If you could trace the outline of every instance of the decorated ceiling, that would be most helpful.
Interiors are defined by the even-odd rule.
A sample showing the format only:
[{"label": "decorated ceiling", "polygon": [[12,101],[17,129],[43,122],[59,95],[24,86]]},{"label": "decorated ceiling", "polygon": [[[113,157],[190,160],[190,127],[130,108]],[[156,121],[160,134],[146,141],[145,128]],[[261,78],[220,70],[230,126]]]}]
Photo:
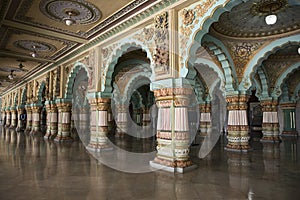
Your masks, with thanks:
[{"label": "decorated ceiling", "polygon": [[[112,3],[102,0],[0,0],[0,94],[12,85],[23,79],[31,76],[51,63],[57,63],[71,52],[76,50],[100,36],[113,26],[122,22],[127,22],[132,14],[160,0],[119,0]],[[296,34],[300,32],[300,0],[246,0],[221,14],[216,21],[210,25],[207,35],[220,41],[228,53],[227,57],[232,64],[235,84],[239,84],[244,77],[245,67],[251,60],[257,51],[270,41]],[[291,64],[300,62],[298,50],[300,43],[300,37],[298,42],[279,48],[270,55],[265,56],[262,63],[255,69],[262,69],[270,89],[275,87],[275,82],[280,76]],[[197,56],[210,56],[224,73],[221,63],[213,52],[208,50],[213,46],[218,46],[217,42],[212,44],[204,39],[201,43],[203,48],[197,51]],[[300,66],[293,74],[288,76],[290,80],[284,79],[289,86],[290,94],[300,83],[298,76]],[[187,26],[192,26],[190,22],[197,21],[191,9],[185,15],[186,22],[182,22]],[[265,18],[267,14],[277,14],[277,22],[272,25],[266,25]],[[198,1],[183,1],[178,9],[193,3]],[[207,0],[205,6],[209,7],[216,1]],[[256,70],[252,77],[258,77]]]},{"label": "decorated ceiling", "polygon": [[126,14],[135,12],[136,9],[141,8],[152,2],[144,0],[119,0],[112,3],[101,0],[91,0],[87,1],[83,0],[0,0],[0,90],[0,94],[6,88],[20,80],[33,74],[50,63],[54,63],[61,58],[67,53],[80,46],[87,43],[114,24],[119,22]]}]

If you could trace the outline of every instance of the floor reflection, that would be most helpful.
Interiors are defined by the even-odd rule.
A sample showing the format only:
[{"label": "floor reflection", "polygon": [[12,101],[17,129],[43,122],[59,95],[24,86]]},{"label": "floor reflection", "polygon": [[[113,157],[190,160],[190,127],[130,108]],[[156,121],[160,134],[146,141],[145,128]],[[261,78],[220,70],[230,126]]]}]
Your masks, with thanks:
[{"label": "floor reflection", "polygon": [[[298,188],[300,181],[299,150],[298,145],[300,141],[296,138],[283,139],[283,143],[264,143],[256,142],[252,143],[253,152],[242,154],[224,151],[224,138],[220,138],[213,150],[203,160],[196,157],[197,153],[191,152],[191,159],[199,166],[196,170],[183,174],[173,174],[161,171],[137,174],[120,172],[112,169],[98,162],[87,152],[81,142],[63,143],[57,143],[50,141],[46,141],[42,138],[17,132],[11,129],[2,128],[0,134],[0,199],[121,199],[221,199],[298,199],[300,192]],[[155,147],[155,142],[150,140],[127,138],[111,138],[112,142],[124,149],[135,152],[147,152]]]}]

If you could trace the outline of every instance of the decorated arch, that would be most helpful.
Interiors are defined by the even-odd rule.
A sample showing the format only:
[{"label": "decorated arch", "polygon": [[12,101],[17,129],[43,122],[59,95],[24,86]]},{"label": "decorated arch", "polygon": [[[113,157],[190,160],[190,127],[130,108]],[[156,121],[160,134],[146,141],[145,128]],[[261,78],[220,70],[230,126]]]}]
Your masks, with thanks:
[{"label": "decorated arch", "polygon": [[257,67],[261,66],[262,62],[270,55],[274,53],[278,50],[287,46],[289,46],[292,44],[299,44],[299,34],[283,38],[278,39],[271,42],[267,45],[266,45],[257,52],[246,66],[243,78],[238,88],[242,91],[248,90],[250,88],[251,84],[251,79],[250,81],[251,74],[255,72],[257,68]]},{"label": "decorated arch", "polygon": [[298,63],[295,63],[289,67],[287,69],[284,73],[282,73],[280,77],[277,80],[275,84],[275,87],[271,95],[273,97],[274,97],[278,98],[282,93],[282,86],[285,80],[286,79],[288,78],[290,74],[291,74],[299,68],[300,64],[300,62],[296,62]]},{"label": "decorated arch", "polygon": [[108,47],[103,50],[103,55],[104,59],[103,64],[103,71],[101,75],[101,91],[105,93],[111,93],[112,91],[111,83],[112,81],[112,75],[114,71],[117,64],[119,58],[125,53],[127,53],[130,48],[137,48],[141,49],[146,52],[147,56],[147,57],[150,61],[150,68],[152,72],[152,75],[150,79],[153,80],[155,76],[154,73],[153,66],[153,62],[151,48],[142,42],[138,40],[131,38],[126,38]]},{"label": "decorated arch", "polygon": [[75,80],[75,79],[77,75],[81,69],[84,69],[88,78],[89,79],[90,79],[88,71],[88,69],[84,64],[80,62],[76,62],[74,66],[71,70],[68,76],[68,79],[66,84],[64,98],[67,99],[72,99],[73,97],[73,87]]}]

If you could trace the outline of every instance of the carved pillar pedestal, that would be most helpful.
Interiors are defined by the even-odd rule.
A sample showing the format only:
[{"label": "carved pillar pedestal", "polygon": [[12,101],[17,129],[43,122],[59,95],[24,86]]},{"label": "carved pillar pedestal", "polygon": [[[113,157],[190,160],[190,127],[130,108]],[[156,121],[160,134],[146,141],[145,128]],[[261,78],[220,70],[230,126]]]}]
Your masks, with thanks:
[{"label": "carved pillar pedestal", "polygon": [[87,149],[94,151],[109,150],[113,148],[108,144],[108,140],[107,136],[108,132],[108,110],[110,107],[110,98],[94,98],[89,100],[90,104],[91,113],[90,114],[90,141],[88,147],[87,145]]},{"label": "carved pillar pedestal", "polygon": [[283,111],[283,119],[284,117],[283,124],[284,122],[283,127],[282,136],[297,136],[298,134],[297,130],[296,129],[296,103],[291,102],[287,102],[285,103],[281,103],[281,108]]},{"label": "carved pillar pedestal", "polygon": [[46,133],[44,137],[46,139],[53,139],[57,136],[58,128],[58,114],[57,107],[55,101],[48,101],[44,104],[46,104],[47,120],[47,128]]},{"label": "carved pillar pedestal", "polygon": [[263,136],[261,140],[259,141],[264,142],[281,142],[281,140],[279,136],[279,125],[277,109],[277,105],[278,105],[277,101],[267,100],[262,100],[261,102],[263,113],[263,119],[262,130]]},{"label": "carved pillar pedestal", "polygon": [[25,106],[27,118],[25,133],[30,133],[32,128],[32,112],[31,105],[27,105]]},{"label": "carved pillar pedestal", "polygon": [[155,168],[157,168],[172,172],[178,171],[176,172],[182,173],[187,170],[195,168],[196,166],[192,164],[189,158],[189,152],[190,138],[189,127],[188,114],[189,96],[193,91],[189,88],[166,88],[154,90],[154,94],[156,98],[156,103],[158,107],[157,134],[157,154],[154,160],[150,161],[150,165]]},{"label": "carved pillar pedestal", "polygon": [[249,130],[247,116],[247,103],[248,97],[245,95],[237,95],[233,96],[226,96],[228,115],[228,136],[227,134],[228,143],[225,148],[225,150],[231,151],[242,152],[247,152],[252,149],[251,148],[249,144],[249,137],[250,139],[248,132]]},{"label": "carved pillar pedestal", "polygon": [[10,108],[6,108],[6,120],[5,127],[9,128],[11,124],[11,113]]},{"label": "carved pillar pedestal", "polygon": [[24,122],[25,119],[23,119],[21,118],[25,112],[25,108],[21,106],[19,107],[17,107],[18,115],[18,121],[16,129],[17,133],[18,132],[24,131],[25,127]]},{"label": "carved pillar pedestal", "polygon": [[72,142],[73,140],[70,135],[71,119],[71,105],[72,107],[71,101],[70,101],[63,99],[57,99],[56,102],[57,107],[58,111],[58,132],[54,140],[56,142]]},{"label": "carved pillar pedestal", "polygon": [[210,103],[206,104],[206,103],[199,105],[200,109],[200,136],[204,137],[210,134],[211,132],[211,107]]},{"label": "carved pillar pedestal", "polygon": [[17,111],[15,107],[13,107],[9,110],[11,110],[11,124],[9,128],[14,129],[17,127],[17,121],[18,123],[17,118]]},{"label": "carved pillar pedestal", "polygon": [[39,136],[43,136],[42,135],[40,124],[40,119],[41,105],[37,104],[32,104],[31,108],[32,112],[32,126],[30,134]]},{"label": "carved pillar pedestal", "polygon": [[116,121],[116,136],[119,137],[123,137],[127,132],[127,124],[128,126],[127,117],[127,109],[125,105],[123,104],[118,104],[120,105],[116,105],[117,118]]}]

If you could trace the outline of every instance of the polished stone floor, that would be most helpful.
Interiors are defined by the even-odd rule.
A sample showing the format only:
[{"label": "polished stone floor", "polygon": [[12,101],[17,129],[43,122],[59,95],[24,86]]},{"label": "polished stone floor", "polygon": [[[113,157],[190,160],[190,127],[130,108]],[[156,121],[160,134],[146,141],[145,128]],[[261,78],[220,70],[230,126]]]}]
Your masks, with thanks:
[{"label": "polished stone floor", "polygon": [[[65,144],[60,144],[7,130],[3,128],[0,134],[0,200],[30,200],[35,199],[39,200],[48,199],[62,200],[67,199],[73,200],[98,199],[102,200],[111,199],[138,200],[142,199],[183,200],[201,199],[205,200],[224,199],[236,200],[247,199],[262,199],[283,200],[300,199],[300,151],[300,139],[285,139],[280,144],[252,142],[253,152],[245,154],[232,153],[224,151],[224,140],[222,136],[211,153],[203,159],[192,156],[192,160],[199,166],[196,170],[182,174],[174,174],[162,171],[158,171],[146,173],[125,173],[110,168],[100,163],[86,151],[81,142],[76,142]],[[114,142],[122,139],[123,148],[130,148],[138,151],[144,149],[133,147],[145,146],[150,149],[155,147],[153,141],[116,138]],[[192,149],[192,155],[196,155],[196,144]]]}]

